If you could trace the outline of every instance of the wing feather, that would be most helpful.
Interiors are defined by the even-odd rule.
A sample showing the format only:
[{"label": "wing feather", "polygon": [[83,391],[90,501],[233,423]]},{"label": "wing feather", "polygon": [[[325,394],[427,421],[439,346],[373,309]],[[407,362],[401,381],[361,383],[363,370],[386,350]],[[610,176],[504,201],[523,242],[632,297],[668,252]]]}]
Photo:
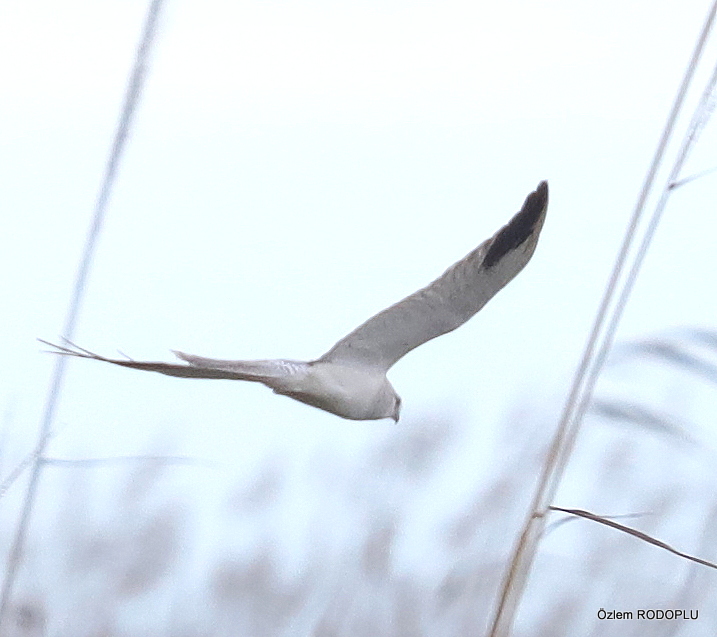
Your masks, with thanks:
[{"label": "wing feather", "polygon": [[376,367],[386,370],[407,353],[421,344],[457,328],[471,318],[501,289],[521,271],[533,255],[545,218],[548,201],[548,185],[544,180],[526,199],[521,210],[498,232],[448,269],[444,274],[427,286],[375,315],[337,343],[318,360],[325,362]]},{"label": "wing feather", "polygon": [[236,361],[206,358],[178,352],[173,353],[189,364],[177,364],[161,362],[149,362],[106,358],[82,348],[70,342],[65,347],[39,339],[44,344],[54,348],[54,353],[82,358],[97,360],[129,368],[160,373],[171,376],[189,378],[242,380],[267,383],[301,371],[308,364],[295,361],[276,360],[256,361]]}]

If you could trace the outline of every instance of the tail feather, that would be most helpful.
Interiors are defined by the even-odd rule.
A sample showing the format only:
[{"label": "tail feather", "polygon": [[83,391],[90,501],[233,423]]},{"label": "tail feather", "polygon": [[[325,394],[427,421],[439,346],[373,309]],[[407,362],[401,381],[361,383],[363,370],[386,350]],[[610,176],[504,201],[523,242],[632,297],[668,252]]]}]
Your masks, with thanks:
[{"label": "tail feather", "polygon": [[227,371],[247,376],[246,380],[256,380],[261,382],[267,380],[282,378],[304,370],[308,364],[303,362],[277,359],[278,360],[228,360],[207,358],[173,350],[174,354],[180,359],[188,363],[193,367],[204,369],[211,369]]}]

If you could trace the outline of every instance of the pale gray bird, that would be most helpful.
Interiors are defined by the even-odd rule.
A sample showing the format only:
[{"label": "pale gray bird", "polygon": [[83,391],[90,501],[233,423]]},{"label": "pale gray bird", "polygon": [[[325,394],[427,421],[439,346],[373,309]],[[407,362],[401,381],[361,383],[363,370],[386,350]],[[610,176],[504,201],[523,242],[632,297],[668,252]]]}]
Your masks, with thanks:
[{"label": "pale gray bird", "polygon": [[262,383],[274,391],[347,419],[368,420],[387,418],[399,419],[401,400],[386,376],[388,369],[407,353],[427,341],[458,328],[475,314],[502,288],[522,270],[533,254],[545,219],[548,201],[548,185],[544,180],[526,199],[521,210],[500,230],[427,286],[377,314],[339,341],[323,356],[311,362],[280,360],[237,361],[206,358],[175,351],[175,355],[188,364],[109,359],[95,354],[68,342],[66,348],[41,341],[55,348],[56,353],[103,361],[117,365],[179,377],[244,380]]}]

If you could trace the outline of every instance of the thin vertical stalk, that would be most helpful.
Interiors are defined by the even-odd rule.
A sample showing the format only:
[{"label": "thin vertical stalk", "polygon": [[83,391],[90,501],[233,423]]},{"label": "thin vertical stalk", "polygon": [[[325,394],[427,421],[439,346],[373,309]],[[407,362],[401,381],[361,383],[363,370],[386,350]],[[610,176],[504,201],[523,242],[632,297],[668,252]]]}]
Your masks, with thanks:
[{"label": "thin vertical stalk", "polygon": [[526,584],[544,526],[546,516],[566,467],[586,408],[589,403],[594,385],[611,344],[624,307],[652,236],[657,226],[669,192],[669,186],[676,179],[688,150],[696,138],[690,131],[648,228],[609,322],[597,356],[595,352],[608,317],[608,311],[611,306],[647,200],[675,127],[676,122],[713,25],[717,9],[717,0],[710,9],[684,77],[682,81],[654,156],[645,179],[597,313],[593,326],[544,465],[543,470],[519,538],[514,549],[497,604],[490,632],[491,637],[508,637]]},{"label": "thin vertical stalk", "polygon": [[[146,18],[117,128],[90,226],[77,272],[62,334],[67,340],[72,340],[85,292],[86,284],[104,219],[111,191],[115,181],[134,115],[143,88],[149,54],[155,39],[156,29],[163,0],[152,0]],[[67,358],[61,356],[56,358],[35,448],[33,452],[34,460],[31,471],[27,490],[12,546],[9,555],[0,598],[0,628],[7,614],[19,565],[22,559],[26,537],[34,502],[36,498],[40,475],[43,465],[41,461],[51,431],[58,402],[63,384]]]}]

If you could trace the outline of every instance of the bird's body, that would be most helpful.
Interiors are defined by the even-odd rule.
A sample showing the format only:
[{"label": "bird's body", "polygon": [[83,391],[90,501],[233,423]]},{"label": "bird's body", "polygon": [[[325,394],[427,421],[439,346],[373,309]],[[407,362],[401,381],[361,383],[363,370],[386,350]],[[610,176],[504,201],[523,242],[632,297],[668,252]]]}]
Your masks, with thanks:
[{"label": "bird's body", "polygon": [[282,360],[250,361],[229,361],[200,357],[179,352],[174,353],[194,367],[206,370],[222,371],[239,376],[244,380],[260,382],[272,389],[276,394],[285,395],[304,403],[352,420],[368,420],[384,418],[388,409],[394,405],[394,397],[398,398],[385,373],[375,369],[354,365],[334,364],[320,360],[309,362]]},{"label": "bird's body", "polygon": [[400,413],[400,399],[382,370],[317,361],[308,364],[305,373],[299,382],[294,380],[273,389],[275,393],[291,397],[299,401],[351,420],[372,420],[390,417],[397,421]]},{"label": "bird's body", "polygon": [[522,208],[509,223],[430,284],[371,318],[337,343],[319,359],[309,362],[284,360],[240,361],[213,359],[175,352],[186,364],[108,359],[68,343],[66,347],[49,344],[61,354],[104,361],[117,365],[181,377],[244,380],[263,383],[277,393],[351,420],[399,419],[401,400],[386,377],[387,370],[405,354],[425,342],[459,327],[477,312],[526,265],[534,252],[547,210],[548,190],[546,181],[527,197]]}]

